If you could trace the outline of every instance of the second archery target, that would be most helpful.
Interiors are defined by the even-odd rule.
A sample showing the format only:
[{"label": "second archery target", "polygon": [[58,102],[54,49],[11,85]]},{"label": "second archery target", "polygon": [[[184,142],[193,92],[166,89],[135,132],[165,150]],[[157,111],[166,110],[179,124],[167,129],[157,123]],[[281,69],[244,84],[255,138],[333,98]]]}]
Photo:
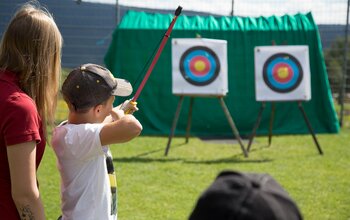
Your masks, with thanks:
[{"label": "second archery target", "polygon": [[186,38],[182,39],[172,39],[172,90],[174,94],[201,95],[226,95],[228,90],[227,81],[227,42],[223,40],[207,39],[197,38]]},{"label": "second archery target", "polygon": [[256,100],[259,101],[277,101],[310,100],[311,98],[310,78],[309,55],[307,46],[260,46],[255,48],[255,78]]}]

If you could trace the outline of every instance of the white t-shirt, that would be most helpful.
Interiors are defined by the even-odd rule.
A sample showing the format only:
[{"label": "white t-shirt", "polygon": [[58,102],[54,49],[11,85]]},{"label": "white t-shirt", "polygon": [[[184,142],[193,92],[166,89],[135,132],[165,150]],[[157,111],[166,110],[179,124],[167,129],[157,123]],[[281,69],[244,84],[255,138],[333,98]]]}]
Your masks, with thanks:
[{"label": "white t-shirt", "polygon": [[106,166],[106,158],[105,154],[108,150],[108,146],[102,147],[99,134],[104,124],[62,124],[55,128],[52,139],[52,146],[57,157],[57,166],[61,175],[61,198],[62,220],[113,220],[117,219],[116,214],[111,214],[111,192],[109,179]]}]

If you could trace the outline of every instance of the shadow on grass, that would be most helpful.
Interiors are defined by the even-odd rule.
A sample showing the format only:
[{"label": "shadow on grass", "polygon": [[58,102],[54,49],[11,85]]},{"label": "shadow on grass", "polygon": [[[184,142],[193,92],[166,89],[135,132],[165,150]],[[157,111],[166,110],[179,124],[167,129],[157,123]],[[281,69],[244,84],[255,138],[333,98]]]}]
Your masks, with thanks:
[{"label": "shadow on grass", "polygon": [[[164,156],[165,150],[165,146],[164,148],[160,148],[144,152],[133,156],[127,157],[116,157],[112,160],[115,162],[134,163],[144,163],[159,162],[163,163],[172,162],[181,162],[191,164],[208,164],[231,163],[266,163],[271,162],[274,160],[269,158],[257,159],[252,159],[243,157],[243,153],[236,154],[229,157],[210,160],[204,159],[206,160],[197,160],[181,158],[171,158]],[[178,148],[186,146],[186,142],[174,145],[169,148],[169,154],[170,152],[170,148],[175,149],[173,148]],[[249,154],[263,148],[270,147],[268,146],[261,146],[250,150]],[[153,157],[145,157],[150,155],[159,153],[160,151],[162,154],[161,156]]]},{"label": "shadow on grass", "polygon": [[227,164],[236,163],[266,163],[274,161],[272,160],[274,159],[267,158],[259,159],[255,159],[243,158],[243,154],[239,154],[224,158],[219,158],[211,160],[203,159],[204,160],[199,159],[193,160],[195,159],[176,158],[170,158],[165,156],[161,157],[143,157],[143,156],[148,154],[143,153],[145,154],[128,157],[116,157],[112,160],[115,162],[130,163],[147,163],[158,162],[163,163],[176,162],[180,162],[190,164],[208,164],[208,165],[212,164],[229,163]]},{"label": "shadow on grass", "polygon": [[257,147],[254,149],[250,149],[250,151],[248,153],[248,158],[244,158],[243,153],[241,153],[234,155],[230,157],[218,159],[210,160],[191,160],[185,161],[185,163],[200,164],[209,164],[228,163],[266,163],[274,161],[274,159],[267,158],[257,159],[250,159],[249,156],[252,152],[258,151],[262,149],[262,148],[266,148],[269,147],[268,144],[267,146],[263,146]]},{"label": "shadow on grass", "polygon": [[[115,162],[125,162],[134,163],[132,162],[139,163],[158,162],[166,162],[183,161],[183,159],[181,158],[169,158],[163,155],[163,158],[159,158],[143,157],[149,155],[161,152],[165,153],[165,148],[160,148],[158,149],[157,149],[141,153],[134,156],[128,157],[123,157],[117,158],[119,157],[114,157],[113,160]],[[187,143],[182,143],[180,144],[178,144],[171,147],[173,148],[178,148],[183,146]]]},{"label": "shadow on grass", "polygon": [[139,157],[133,156],[135,157],[126,157],[114,158],[113,161],[115,162],[132,163],[145,163],[158,162],[162,162],[162,163],[166,162],[170,162],[185,161],[181,158],[165,158],[167,157],[161,158],[157,158],[143,157]]},{"label": "shadow on grass", "polygon": [[202,160],[198,159],[198,160],[179,158],[169,158],[164,156],[163,158],[141,157],[134,156],[130,157],[118,157],[113,159],[114,162],[131,163],[147,163],[158,162],[162,163],[177,162],[181,162],[189,164],[206,164],[210,165],[210,164],[231,163],[266,163],[271,162],[274,160],[268,158],[262,159],[246,159],[238,157],[232,156],[234,157],[221,158],[210,160]]},{"label": "shadow on grass", "polygon": [[[164,152],[165,154],[165,148],[158,148],[160,149],[153,150],[139,154],[134,156],[135,157],[147,156],[148,155],[160,152]],[[182,146],[186,145],[186,143],[183,143],[175,145],[171,148],[175,148],[184,147]],[[170,151],[170,148],[169,149]]]},{"label": "shadow on grass", "polygon": [[195,164],[211,164],[230,163],[266,163],[271,162],[274,160],[266,158],[264,159],[248,159],[250,158],[245,159],[239,158],[234,156],[234,157],[227,158],[223,158],[211,160],[185,160],[184,163]]}]

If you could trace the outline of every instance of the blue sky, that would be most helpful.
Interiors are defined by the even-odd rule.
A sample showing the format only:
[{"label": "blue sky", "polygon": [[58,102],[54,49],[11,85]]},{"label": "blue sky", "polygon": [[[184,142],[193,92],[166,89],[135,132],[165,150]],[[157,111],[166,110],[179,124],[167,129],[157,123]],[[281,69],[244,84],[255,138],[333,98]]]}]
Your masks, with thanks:
[{"label": "blue sky", "polygon": [[[314,18],[318,24],[346,24],[346,14],[347,0],[234,0],[234,14],[240,16],[251,16],[255,17],[260,16],[280,15],[287,14],[294,14],[299,12],[304,13],[311,11],[313,14]],[[221,15],[230,15],[231,11],[232,0],[118,0],[121,5],[152,8],[167,9],[175,9],[179,4],[186,10],[193,10],[205,12],[209,12]],[[117,0],[83,0],[83,2],[98,2],[102,3],[115,4]]]}]

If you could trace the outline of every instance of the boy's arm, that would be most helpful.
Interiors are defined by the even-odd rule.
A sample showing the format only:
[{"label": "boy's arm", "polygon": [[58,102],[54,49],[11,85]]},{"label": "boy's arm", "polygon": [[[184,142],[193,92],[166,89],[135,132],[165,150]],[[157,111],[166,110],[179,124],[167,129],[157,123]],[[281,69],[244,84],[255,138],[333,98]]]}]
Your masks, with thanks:
[{"label": "boy's arm", "polygon": [[101,130],[100,135],[101,145],[103,146],[117,143],[121,143],[129,141],[140,134],[142,130],[142,126],[138,120],[132,115],[130,114],[124,115],[122,110],[118,110],[118,117],[121,117],[120,118],[112,122],[106,123]]}]

